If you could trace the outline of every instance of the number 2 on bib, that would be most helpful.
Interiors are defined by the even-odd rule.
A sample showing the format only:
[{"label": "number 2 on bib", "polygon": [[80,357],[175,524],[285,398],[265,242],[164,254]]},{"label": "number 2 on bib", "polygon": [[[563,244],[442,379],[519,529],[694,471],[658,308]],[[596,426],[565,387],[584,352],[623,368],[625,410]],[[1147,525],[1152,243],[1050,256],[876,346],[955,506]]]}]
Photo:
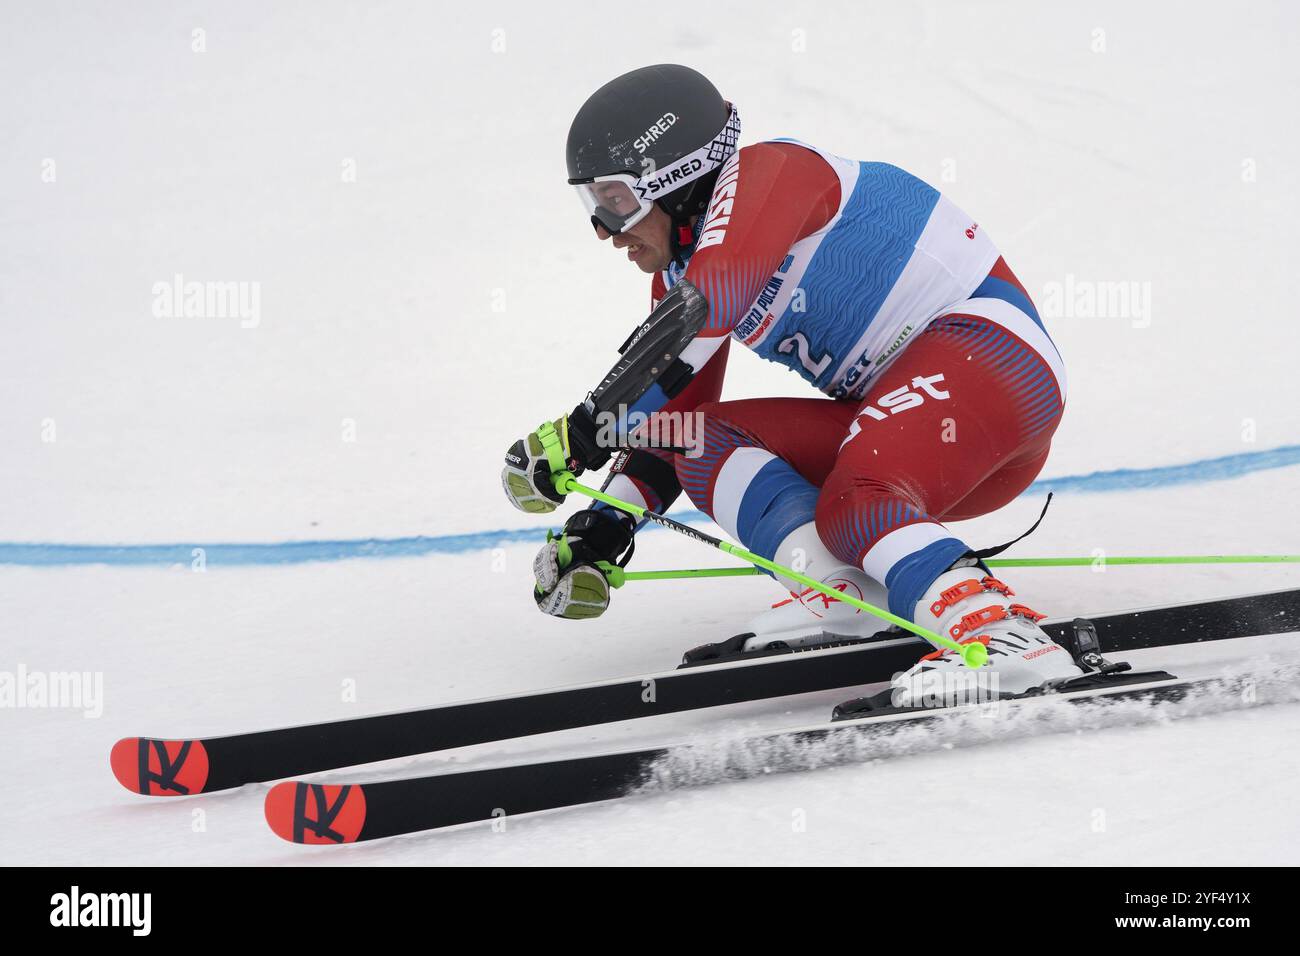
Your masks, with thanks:
[{"label": "number 2 on bib", "polygon": [[788,355],[793,353],[797,349],[798,357],[804,368],[816,379],[822,375],[832,360],[832,355],[828,352],[822,355],[818,360],[814,361],[811,355],[809,342],[802,332],[797,332],[778,343],[777,349],[780,353]]}]

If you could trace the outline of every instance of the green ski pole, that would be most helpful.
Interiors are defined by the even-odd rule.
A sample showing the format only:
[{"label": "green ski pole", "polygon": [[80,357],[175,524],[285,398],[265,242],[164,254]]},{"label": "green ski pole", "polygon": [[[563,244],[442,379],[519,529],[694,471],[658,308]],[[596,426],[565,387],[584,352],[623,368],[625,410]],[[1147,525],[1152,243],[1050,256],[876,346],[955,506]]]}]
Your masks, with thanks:
[{"label": "green ski pole", "polygon": [[987,660],[987,650],[981,642],[973,641],[963,645],[951,639],[866,602],[842,593],[823,583],[778,564],[740,547],[707,534],[689,526],[579,483],[573,473],[566,469],[554,472],[551,477],[554,487],[563,494],[579,493],[715,548],[758,567],[789,578],[826,595],[863,610],[919,636],[936,645],[958,652],[968,668],[980,668]]},{"label": "green ski pole", "polygon": [[[1059,557],[991,559],[986,562],[990,568],[1015,567],[1064,567],[1087,566],[1095,564],[1122,566],[1300,563],[1300,555],[1180,555],[1172,556]],[[759,568],[709,568],[625,571],[618,575],[619,586],[625,581],[682,579],[712,577],[737,577],[761,574]]]}]

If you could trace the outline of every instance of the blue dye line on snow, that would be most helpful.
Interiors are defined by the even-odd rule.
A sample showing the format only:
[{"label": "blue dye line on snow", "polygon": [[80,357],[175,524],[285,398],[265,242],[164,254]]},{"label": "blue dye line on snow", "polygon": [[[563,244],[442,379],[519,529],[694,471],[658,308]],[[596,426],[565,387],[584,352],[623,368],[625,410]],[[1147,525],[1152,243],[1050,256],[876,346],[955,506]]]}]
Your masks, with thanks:
[{"label": "blue dye line on snow", "polygon": [[[325,540],[269,543],[214,543],[98,545],[0,542],[0,564],[31,566],[59,566],[97,564],[124,566],[189,565],[195,558],[195,549],[202,548],[205,562],[216,566],[289,564],[346,559],[408,557],[439,553],[462,553],[541,539],[545,535],[542,527],[504,529],[461,534],[380,539]],[[1252,473],[1300,464],[1300,444],[1265,451],[1241,453],[1184,464],[1143,469],[1122,469],[1038,480],[1023,494],[1030,495],[1049,492],[1100,493],[1174,486],[1229,479]],[[710,520],[702,511],[672,512],[673,519],[695,524]],[[653,524],[642,530],[658,530]]]},{"label": "blue dye line on snow", "polygon": [[1072,492],[1095,493],[1145,489],[1183,485],[1230,479],[1260,471],[1276,469],[1300,464],[1300,444],[1265,451],[1241,453],[1179,465],[1164,466],[1145,469],[1122,469],[1090,473],[1085,475],[1045,479],[1035,482],[1024,494],[1032,495],[1036,492]]}]

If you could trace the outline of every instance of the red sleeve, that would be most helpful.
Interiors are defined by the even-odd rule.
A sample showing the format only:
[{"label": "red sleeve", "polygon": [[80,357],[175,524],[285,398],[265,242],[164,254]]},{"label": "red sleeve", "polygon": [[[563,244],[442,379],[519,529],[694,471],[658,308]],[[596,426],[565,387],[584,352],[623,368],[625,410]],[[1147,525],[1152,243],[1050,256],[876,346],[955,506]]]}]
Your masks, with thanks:
[{"label": "red sleeve", "polygon": [[699,371],[695,373],[687,386],[676,396],[668,401],[661,411],[671,412],[675,411],[682,412],[692,411],[701,404],[719,401],[727,363],[730,341],[724,341],[718,349]]},{"label": "red sleeve", "polygon": [[711,336],[729,334],[796,242],[824,227],[839,206],[840,186],[838,174],[814,151],[788,143],[761,143],[741,149],[733,162],[726,165],[721,173],[701,233],[685,274],[705,295],[710,304],[709,322],[700,335]]},{"label": "red sleeve", "polygon": [[655,308],[661,299],[666,295],[667,291],[662,272],[656,272],[652,278],[651,291],[651,311]]}]

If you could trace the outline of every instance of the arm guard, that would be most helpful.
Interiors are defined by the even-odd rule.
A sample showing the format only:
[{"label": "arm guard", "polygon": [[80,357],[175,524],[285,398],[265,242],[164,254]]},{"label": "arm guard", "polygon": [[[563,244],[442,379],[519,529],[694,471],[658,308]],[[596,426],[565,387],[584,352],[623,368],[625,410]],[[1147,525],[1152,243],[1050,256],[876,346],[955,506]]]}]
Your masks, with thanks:
[{"label": "arm guard", "polygon": [[669,398],[680,393],[690,382],[695,370],[680,359],[681,353],[707,322],[709,305],[702,293],[688,280],[682,278],[662,299],[644,323],[636,329],[619,350],[621,357],[604,379],[568,417],[568,438],[571,460],[583,469],[594,470],[603,467],[617,448],[612,443],[599,441],[599,417],[618,414],[637,402],[657,383]]}]

